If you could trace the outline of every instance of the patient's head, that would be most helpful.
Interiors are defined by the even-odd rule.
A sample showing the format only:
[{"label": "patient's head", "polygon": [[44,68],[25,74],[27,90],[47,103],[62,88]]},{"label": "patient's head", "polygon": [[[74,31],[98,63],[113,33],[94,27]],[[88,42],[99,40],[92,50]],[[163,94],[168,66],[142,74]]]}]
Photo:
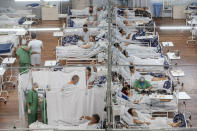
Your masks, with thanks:
[{"label": "patient's head", "polygon": [[89,67],[86,68],[86,73],[87,75],[91,75],[91,68]]},{"label": "patient's head", "polygon": [[122,52],[124,56],[129,57],[128,54],[129,53],[125,50],[122,51],[124,52]]},{"label": "patient's head", "polygon": [[123,36],[127,34],[126,33],[123,29],[119,29],[121,30],[119,31]]},{"label": "patient's head", "polygon": [[36,37],[36,33],[31,33],[31,39],[36,39],[37,35]]},{"label": "patient's head", "polygon": [[135,68],[134,65],[130,65],[129,67],[130,69],[130,73],[134,73],[135,72]]},{"label": "patient's head", "polygon": [[128,113],[133,116],[136,116],[137,114],[135,110],[136,109],[131,108],[129,110],[128,108]]},{"label": "patient's head", "polygon": [[32,90],[35,90],[35,92],[37,88],[39,88],[37,83],[33,83]]},{"label": "patient's head", "polygon": [[91,121],[94,123],[99,123],[100,119],[99,115],[97,114],[93,114],[92,117]]},{"label": "patient's head", "polygon": [[93,12],[93,6],[89,6],[89,13],[92,14]]},{"label": "patient's head", "polygon": [[99,7],[98,9],[97,7],[97,11],[99,11],[103,10],[103,7]]},{"label": "patient's head", "polygon": [[115,43],[114,46],[115,47],[117,48],[120,47],[119,43]]},{"label": "patient's head", "polygon": [[122,52],[122,48],[120,47],[119,43],[115,43],[114,45],[117,49],[118,47],[118,50]]},{"label": "patient's head", "polygon": [[112,72],[112,81],[116,81],[117,76],[118,76],[117,72]]},{"label": "patient's head", "polygon": [[130,90],[129,86],[124,86],[121,91],[123,93],[128,96],[130,92]]},{"label": "patient's head", "polygon": [[79,81],[79,76],[78,75],[74,75],[71,80],[74,85],[76,85]]},{"label": "patient's head", "polygon": [[122,22],[126,25],[128,25],[128,21],[126,20],[125,20]]},{"label": "patient's head", "polygon": [[85,24],[83,26],[83,31],[86,32],[88,31],[88,26],[89,25]]},{"label": "patient's head", "polygon": [[90,42],[95,42],[95,36],[90,36],[89,39]]}]

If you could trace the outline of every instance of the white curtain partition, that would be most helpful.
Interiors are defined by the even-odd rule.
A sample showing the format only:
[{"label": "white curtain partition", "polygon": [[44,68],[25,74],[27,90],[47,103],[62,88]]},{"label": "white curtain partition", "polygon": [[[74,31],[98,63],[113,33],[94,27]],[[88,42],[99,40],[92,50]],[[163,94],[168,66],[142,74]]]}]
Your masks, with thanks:
[{"label": "white curtain partition", "polygon": [[[81,122],[79,120],[80,116],[85,115],[91,115],[96,113],[100,115],[102,119],[103,118],[104,112],[104,108],[105,104],[104,100],[105,96],[105,88],[103,87],[95,87],[91,89],[87,89],[86,82],[85,72],[85,68],[83,67],[68,67],[61,71],[55,71],[57,72],[49,71],[35,71],[29,74],[30,77],[32,76],[34,82],[38,83],[40,89],[41,88],[46,88],[47,86],[51,89],[50,91],[46,91],[47,105],[48,124],[54,126],[65,126],[77,125]],[[19,87],[21,88],[19,91],[20,105],[19,109],[21,113],[20,112],[20,117],[24,122],[24,118],[22,118],[24,115],[24,96],[22,92],[27,88],[31,88],[31,86],[24,86],[29,84],[26,83],[32,83],[29,79],[31,78],[27,77],[28,74],[24,74],[19,77]],[[76,89],[75,87],[73,90],[66,91],[64,92],[60,90],[63,86],[63,85],[69,82],[73,75],[77,75],[81,78],[80,79]],[[26,75],[25,77],[23,76]]]}]

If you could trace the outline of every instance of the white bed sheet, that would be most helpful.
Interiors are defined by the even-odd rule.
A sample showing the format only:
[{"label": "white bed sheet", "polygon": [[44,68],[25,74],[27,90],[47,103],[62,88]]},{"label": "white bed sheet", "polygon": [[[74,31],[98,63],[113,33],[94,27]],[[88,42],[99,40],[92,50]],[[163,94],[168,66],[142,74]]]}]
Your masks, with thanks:
[{"label": "white bed sheet", "polygon": [[0,27],[3,27],[10,26],[8,27],[18,25],[18,20],[21,18],[16,16],[14,17],[10,17],[6,15],[0,15]]},{"label": "white bed sheet", "polygon": [[101,42],[97,43],[96,45],[93,45],[95,46],[90,48],[92,49],[84,49],[77,46],[76,45],[66,46],[62,47],[64,46],[57,46],[56,49],[56,57],[57,55],[58,59],[71,58],[88,58],[92,57],[100,52],[105,50],[106,48],[106,46],[105,42]]},{"label": "white bed sheet", "polygon": [[18,36],[14,35],[15,34],[12,34],[8,35],[4,35],[0,36],[0,44],[11,43],[15,44],[14,45],[14,47],[17,47],[19,44],[19,40]]},{"label": "white bed sheet", "polygon": [[[155,120],[151,120],[151,118],[152,118],[150,114],[144,113],[139,112],[141,111],[136,110],[137,114],[138,114],[138,118],[136,118],[132,116],[128,113],[128,109],[130,108],[125,107],[125,110],[124,108],[121,110],[124,110],[124,113],[121,114],[121,118],[129,125],[132,126],[136,125],[136,127],[141,127],[153,129],[167,128],[171,128],[170,127],[168,124],[169,122],[173,122],[171,121],[173,120],[165,117],[156,117]],[[140,126],[138,126],[135,124],[133,122],[134,119],[139,119],[137,120],[144,121],[152,123],[149,125],[143,124]]]},{"label": "white bed sheet", "polygon": [[[64,29],[64,31],[65,35],[77,35],[81,36],[83,31],[81,28],[68,28]],[[88,29],[90,33],[90,34],[94,34],[95,35],[99,34],[99,31],[98,30],[100,29],[96,28],[90,28]]]}]

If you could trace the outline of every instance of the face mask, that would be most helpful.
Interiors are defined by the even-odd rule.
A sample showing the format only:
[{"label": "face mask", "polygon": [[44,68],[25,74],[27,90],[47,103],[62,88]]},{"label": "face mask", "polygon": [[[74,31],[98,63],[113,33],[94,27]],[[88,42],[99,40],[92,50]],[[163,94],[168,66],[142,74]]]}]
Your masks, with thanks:
[{"label": "face mask", "polygon": [[24,38],[22,41],[22,45],[26,45],[26,40]]},{"label": "face mask", "polygon": [[38,88],[33,89],[37,92],[38,92]]},{"label": "face mask", "polygon": [[144,84],[144,82],[141,81],[140,84],[142,87]]},{"label": "face mask", "polygon": [[145,81],[144,77],[141,77],[140,80],[140,82],[144,82]]}]

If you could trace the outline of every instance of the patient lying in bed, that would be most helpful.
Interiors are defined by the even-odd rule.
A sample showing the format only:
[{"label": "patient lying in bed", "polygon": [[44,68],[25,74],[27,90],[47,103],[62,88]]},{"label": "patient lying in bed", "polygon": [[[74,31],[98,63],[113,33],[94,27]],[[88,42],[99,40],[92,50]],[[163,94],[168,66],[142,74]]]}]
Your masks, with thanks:
[{"label": "patient lying in bed", "polygon": [[[116,53],[113,55],[117,57],[114,57],[114,60],[117,61],[118,64],[120,61],[124,61],[124,62],[123,66],[126,63],[131,63],[137,65],[138,65],[137,68],[142,70],[142,69],[150,71],[154,71],[156,70],[163,71],[164,69],[164,65],[165,59],[163,58],[153,59],[149,58],[143,59],[139,57],[133,56],[135,55],[129,56],[128,57],[128,53],[127,51],[123,51],[123,54],[120,50],[121,49],[122,51],[121,47],[120,49],[118,47],[119,52],[117,52],[117,49],[114,49],[114,53]],[[148,65],[150,66],[147,66]]]},{"label": "patient lying in bed", "polygon": [[89,49],[91,49],[91,46],[92,48],[95,43],[96,43],[95,38],[94,36],[90,36],[89,38],[89,42],[85,45],[80,46],[80,48]]},{"label": "patient lying in bed", "polygon": [[82,116],[78,119],[82,120],[79,122],[82,122],[78,125],[72,126],[65,126],[61,125],[55,126],[44,124],[40,122],[37,122],[39,121],[33,123],[28,127],[31,129],[39,129],[43,130],[47,131],[45,130],[50,131],[48,130],[50,128],[52,129],[50,130],[51,131],[54,127],[55,128],[59,130],[84,130],[88,129],[91,130],[91,129],[93,130],[101,128],[99,126],[99,124],[100,118],[98,114],[94,114],[91,116]]},{"label": "patient lying in bed", "polygon": [[132,108],[131,108],[127,110],[126,109],[123,116],[122,117],[123,120],[129,125],[142,125],[146,127],[153,128],[158,128],[175,127],[179,127],[180,125],[180,121],[176,122],[178,123],[168,122],[171,121],[170,119],[162,117],[158,117],[154,118],[150,116],[152,115],[142,113]]},{"label": "patient lying in bed", "polygon": [[100,118],[98,114],[94,114],[91,116],[82,116],[81,115],[80,120],[87,121],[83,124],[80,124],[80,127],[84,128],[83,127],[86,129],[98,129],[98,124],[100,120]]}]

